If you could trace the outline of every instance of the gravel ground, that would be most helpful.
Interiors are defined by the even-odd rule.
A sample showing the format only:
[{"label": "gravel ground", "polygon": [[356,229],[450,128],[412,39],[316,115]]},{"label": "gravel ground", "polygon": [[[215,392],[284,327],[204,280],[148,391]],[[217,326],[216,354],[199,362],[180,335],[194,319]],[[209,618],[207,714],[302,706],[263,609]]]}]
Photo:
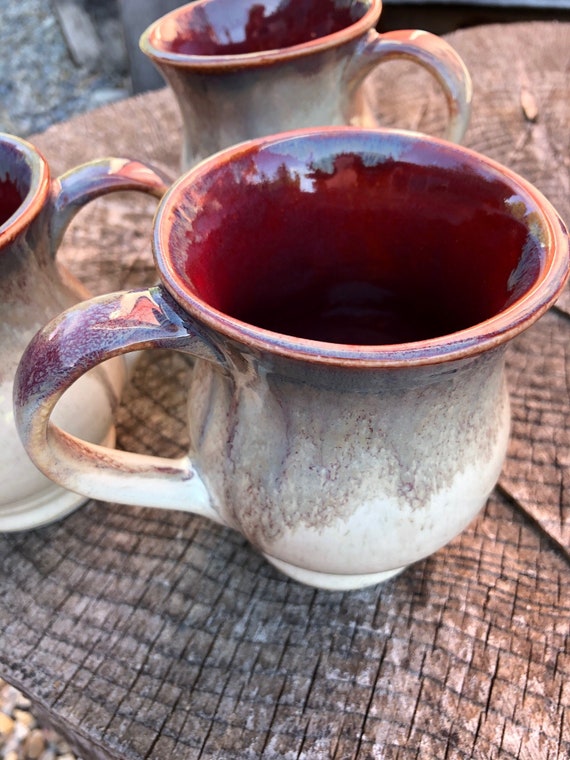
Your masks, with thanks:
[{"label": "gravel ground", "polygon": [[93,24],[102,46],[102,55],[89,65],[77,65],[73,60],[55,10],[54,0],[1,0],[0,20],[0,130],[24,137],[44,130],[52,124],[66,119],[73,115],[130,95],[127,59],[123,41],[116,0],[74,0],[80,9],[84,10]]},{"label": "gravel ground", "polygon": [[[74,0],[88,14],[101,41],[102,56],[88,65],[78,65],[70,52],[52,0],[0,0],[0,130],[23,137],[44,130],[52,124],[112,101],[127,97],[130,93],[127,59],[124,47],[116,0]],[[29,700],[0,678],[0,759],[8,760],[77,760],[69,746],[49,727],[39,725]]]},{"label": "gravel ground", "polygon": [[47,726],[40,726],[34,714],[30,701],[14,688],[0,679],[0,759],[5,760],[81,760],[71,750],[69,746],[57,733]]}]

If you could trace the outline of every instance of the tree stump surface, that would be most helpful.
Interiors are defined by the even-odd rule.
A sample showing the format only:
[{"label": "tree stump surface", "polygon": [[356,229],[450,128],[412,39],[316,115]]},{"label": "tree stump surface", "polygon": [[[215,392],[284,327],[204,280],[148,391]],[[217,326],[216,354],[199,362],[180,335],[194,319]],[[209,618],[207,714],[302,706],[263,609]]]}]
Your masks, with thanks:
[{"label": "tree stump surface", "polygon": [[[190,515],[92,501],[61,522],[42,529],[0,537],[0,674],[26,693],[49,722],[65,734],[83,759],[324,758],[504,758],[552,760],[570,757],[570,409],[570,303],[567,291],[541,321],[513,342],[507,355],[513,412],[512,440],[500,483],[479,518],[451,544],[382,586],[350,593],[319,592],[286,579],[256,554],[238,534]],[[568,222],[570,216],[570,23],[536,23],[476,27],[447,35],[472,72],[475,88],[472,123],[464,143],[520,172],[544,192]],[[160,90],[117,103],[57,126],[31,139],[45,153],[55,174],[99,155],[133,155],[176,173],[181,121],[170,91]],[[143,196],[121,194],[93,203],[79,215],[65,237],[60,258],[96,293],[155,282],[149,239],[154,203]],[[157,350],[142,356],[118,414],[119,445],[127,449],[173,456],[183,453],[187,442],[185,388],[190,366],[182,355]],[[441,96],[417,71],[406,69],[391,77],[387,66],[367,85],[382,124],[438,131],[445,122]]]}]

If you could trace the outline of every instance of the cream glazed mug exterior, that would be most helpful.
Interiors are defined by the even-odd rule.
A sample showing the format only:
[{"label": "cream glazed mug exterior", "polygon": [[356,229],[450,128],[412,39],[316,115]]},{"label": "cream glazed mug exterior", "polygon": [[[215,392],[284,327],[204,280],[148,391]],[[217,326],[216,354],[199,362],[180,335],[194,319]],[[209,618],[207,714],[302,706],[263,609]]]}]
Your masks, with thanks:
[{"label": "cream glazed mug exterior", "polygon": [[[14,396],[18,430],[37,467],[63,486],[97,499],[195,512],[238,530],[271,562],[294,579],[320,587],[342,590],[376,584],[440,548],[465,528],[484,505],[499,476],[509,438],[510,412],[503,365],[508,342],[538,319],[553,302],[568,276],[568,234],[556,211],[528,182],[491,160],[447,142],[410,133],[341,127],[288,133],[235,146],[200,164],[175,183],[158,207],[152,245],[162,284],[150,289],[117,293],[93,299],[62,314],[33,339],[19,366]],[[85,371],[126,351],[168,346],[196,357],[189,390],[190,455],[177,460],[145,456],[89,445],[62,432],[48,417],[60,394]]]},{"label": "cream glazed mug exterior", "polygon": [[446,138],[460,143],[469,122],[472,92],[470,76],[461,58],[447,42],[438,36],[419,30],[402,30],[379,34],[374,30],[383,9],[380,0],[198,0],[172,11],[153,23],[141,36],[140,47],[161,72],[177,98],[183,121],[182,169],[186,170],[198,162],[222,149],[246,140],[293,129],[325,125],[377,126],[360,89],[367,75],[379,64],[394,59],[408,59],[424,67],[440,84],[446,97],[449,113]]},{"label": "cream glazed mug exterior", "polygon": [[[51,178],[48,163],[32,144],[15,136],[0,133],[0,439],[2,446],[0,457],[0,531],[22,530],[38,526],[63,516],[85,501],[85,497],[61,488],[47,478],[33,465],[21,444],[14,423],[12,402],[13,380],[18,363],[27,344],[39,328],[66,308],[89,297],[89,292],[56,260],[57,249],[67,226],[80,209],[90,200],[113,191],[138,190],[160,198],[168,187],[167,180],[137,160],[106,158],[76,168],[56,179]],[[92,442],[114,445],[113,415],[125,380],[125,368],[123,359],[115,359],[89,373],[66,394],[54,415],[62,427]]]}]

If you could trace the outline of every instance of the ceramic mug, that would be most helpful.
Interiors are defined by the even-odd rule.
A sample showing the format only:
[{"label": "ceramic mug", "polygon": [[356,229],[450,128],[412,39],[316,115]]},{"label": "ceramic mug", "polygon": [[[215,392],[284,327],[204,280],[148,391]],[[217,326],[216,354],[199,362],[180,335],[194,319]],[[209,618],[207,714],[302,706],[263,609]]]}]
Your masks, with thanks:
[{"label": "ceramic mug", "polygon": [[[411,133],[341,127],[290,133],[241,144],[208,159],[178,180],[158,206],[152,247],[162,283],[156,287],[99,297],[65,312],[35,337],[20,363],[15,394],[17,424],[25,446],[39,468],[62,485],[97,499],[191,511],[239,530],[267,559],[291,577],[322,588],[350,589],[382,581],[449,542],[478,514],[497,480],[506,451],[510,416],[503,362],[508,341],[532,324],[553,302],[568,276],[568,235],[558,215],[545,198],[526,181],[491,160],[448,142]],[[63,433],[48,420],[60,394],[86,370],[125,351],[168,346],[196,357],[189,392],[190,456],[175,460],[96,448]]]},{"label": "ceramic mug", "polygon": [[[66,228],[74,216],[89,200],[116,190],[137,190],[161,197],[168,186],[166,179],[139,162],[125,159],[107,158],[78,167],[56,179],[51,178],[47,162],[32,144],[17,137],[0,133],[0,439],[2,446],[0,457],[0,531],[20,530],[37,526],[62,516],[84,502],[85,498],[56,486],[35,468],[21,445],[13,419],[12,396],[13,377],[24,348],[38,329],[64,309],[89,297],[88,291],[57,262],[56,253]],[[125,377],[124,361],[115,359],[90,373],[71,389],[55,412],[59,425],[92,442],[114,445],[113,415]]]},{"label": "ceramic mug", "polygon": [[186,170],[202,159],[236,143],[286,130],[313,126],[351,124],[361,126],[376,126],[360,90],[365,77],[380,63],[395,59],[409,59],[425,67],[443,88],[449,109],[448,138],[459,143],[468,125],[472,94],[470,77],[460,57],[446,41],[432,34],[418,30],[405,30],[379,34],[374,30],[383,8],[380,0],[223,0],[199,0],[168,13],[150,26],[141,37],[140,48],[153,61],[171,87],[178,101],[183,121],[182,169]]}]

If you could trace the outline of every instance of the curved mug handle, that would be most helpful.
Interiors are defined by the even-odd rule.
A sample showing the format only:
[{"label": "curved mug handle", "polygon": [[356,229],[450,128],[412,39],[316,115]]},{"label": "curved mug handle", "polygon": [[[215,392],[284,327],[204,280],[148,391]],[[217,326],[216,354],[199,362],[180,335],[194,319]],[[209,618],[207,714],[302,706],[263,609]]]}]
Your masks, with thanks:
[{"label": "curved mug handle", "polygon": [[76,214],[89,202],[101,196],[120,191],[139,191],[160,199],[172,183],[171,179],[157,168],[137,160],[126,158],[107,157],[79,165],[54,180],[51,188],[49,230],[51,253],[54,257],[65,231]]},{"label": "curved mug handle", "polygon": [[219,363],[223,361],[217,349],[199,333],[191,319],[160,285],[146,290],[120,292],[91,299],[69,309],[53,320],[34,337],[21,358],[14,384],[14,410],[17,429],[29,455],[39,469],[57,483],[86,497],[132,505],[182,509],[223,522],[212,505],[206,488],[187,456],[177,459],[171,459],[125,452],[86,442],[66,433],[49,420],[59,397],[84,373],[114,356],[149,348],[171,348]]},{"label": "curved mug handle", "polygon": [[436,79],[441,86],[446,98],[449,116],[445,137],[452,142],[461,142],[469,123],[471,113],[472,83],[470,75],[462,59],[449,43],[440,37],[425,31],[413,29],[379,33],[372,29],[360,42],[346,73],[348,92],[355,93],[368,75],[378,65],[389,60],[406,59],[421,65]]},{"label": "curved mug handle", "polygon": [[[73,218],[90,202],[100,197],[116,192],[135,191],[147,194],[160,200],[172,183],[172,179],[158,168],[135,159],[123,157],[105,157],[76,166],[54,180],[51,187],[49,208],[50,212],[48,229],[50,256],[55,258],[63,237]],[[79,298],[89,299],[92,295],[78,279],[66,271],[66,276],[72,279]],[[115,378],[120,392],[125,378]],[[127,377],[132,370],[133,363],[126,361]],[[109,379],[115,379],[112,372]],[[136,356],[130,357],[135,362]]]}]

